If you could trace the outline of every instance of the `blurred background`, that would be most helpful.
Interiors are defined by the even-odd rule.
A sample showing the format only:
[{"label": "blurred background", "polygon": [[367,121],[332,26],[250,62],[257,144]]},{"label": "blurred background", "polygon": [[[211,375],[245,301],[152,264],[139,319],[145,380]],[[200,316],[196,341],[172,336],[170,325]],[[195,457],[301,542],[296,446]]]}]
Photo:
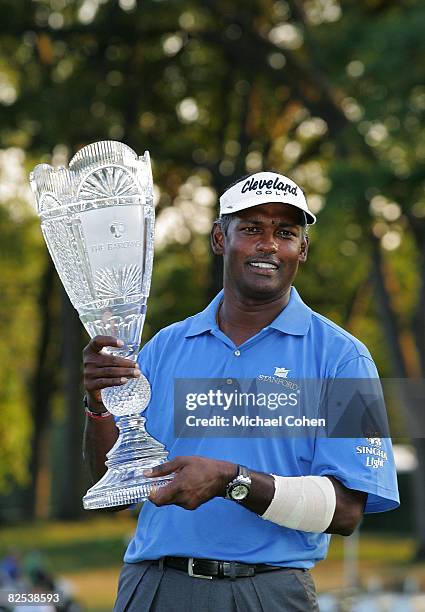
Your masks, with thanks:
[{"label": "blurred background", "polygon": [[[157,222],[154,273],[143,342],[164,326],[201,310],[220,287],[220,260],[211,257],[208,234],[217,212],[217,197],[240,175],[270,168],[288,175],[304,187],[312,211],[318,214],[318,224],[311,230],[311,253],[296,282],[305,302],[367,343],[383,377],[419,379],[425,375],[425,4],[420,0],[142,0],[0,0],[0,489],[0,589],[12,585],[44,591],[54,584],[72,604],[60,609],[106,611],[112,608],[121,558],[135,523],[135,512],[112,514],[83,512],[81,498],[90,483],[81,458],[82,426],[81,350],[88,338],[60,285],[42,239],[28,183],[28,173],[37,163],[66,164],[80,147],[100,139],[123,140],[140,154],[149,149],[153,161]],[[395,441],[402,505],[398,511],[365,518],[361,530],[348,539],[334,537],[329,556],[314,572],[324,610],[390,610],[425,610],[425,441],[414,437],[414,415],[409,399],[403,391],[389,403],[390,418],[400,435]]]}]

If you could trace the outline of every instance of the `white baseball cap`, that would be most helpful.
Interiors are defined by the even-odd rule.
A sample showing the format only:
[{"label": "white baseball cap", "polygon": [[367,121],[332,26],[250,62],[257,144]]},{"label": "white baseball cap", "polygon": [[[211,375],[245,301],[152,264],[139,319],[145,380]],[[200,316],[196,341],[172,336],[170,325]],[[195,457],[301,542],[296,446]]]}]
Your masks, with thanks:
[{"label": "white baseball cap", "polygon": [[261,204],[279,202],[294,206],[303,212],[305,216],[307,225],[313,225],[316,221],[316,217],[309,209],[306,199],[302,190],[295,182],[283,175],[273,172],[259,172],[241,180],[231,187],[220,197],[220,215],[231,214]]}]

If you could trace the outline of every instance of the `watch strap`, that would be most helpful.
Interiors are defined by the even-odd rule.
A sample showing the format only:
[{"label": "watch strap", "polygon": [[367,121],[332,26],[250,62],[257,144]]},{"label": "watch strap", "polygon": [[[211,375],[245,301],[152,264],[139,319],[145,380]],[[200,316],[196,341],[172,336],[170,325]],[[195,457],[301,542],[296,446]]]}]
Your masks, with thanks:
[{"label": "watch strap", "polygon": [[249,470],[245,466],[239,465],[238,468],[238,474],[237,478],[241,476],[249,479],[250,480],[251,480],[251,476]]}]

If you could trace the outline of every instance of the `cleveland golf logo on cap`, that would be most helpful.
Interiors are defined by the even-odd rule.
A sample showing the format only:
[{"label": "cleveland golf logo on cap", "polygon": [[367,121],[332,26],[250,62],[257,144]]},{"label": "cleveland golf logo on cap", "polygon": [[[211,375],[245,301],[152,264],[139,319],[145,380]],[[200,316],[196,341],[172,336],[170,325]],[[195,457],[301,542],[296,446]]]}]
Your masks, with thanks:
[{"label": "cleveland golf logo on cap", "polygon": [[291,185],[288,183],[284,183],[278,176],[273,182],[273,179],[266,180],[264,179],[257,180],[253,177],[246,181],[242,187],[241,192],[244,193],[251,191],[256,191],[256,195],[261,195],[263,190],[263,189],[267,189],[266,194],[273,194],[272,190],[283,192],[284,194],[289,193],[297,197],[297,187],[295,184]]},{"label": "cleveland golf logo on cap", "polygon": [[314,214],[310,211],[304,194],[301,188],[289,178],[275,172],[258,172],[249,177],[246,177],[230,187],[225,192],[220,198],[220,215],[232,214],[248,208],[267,203],[279,203],[294,206],[304,213],[304,223],[313,224],[317,221]]}]

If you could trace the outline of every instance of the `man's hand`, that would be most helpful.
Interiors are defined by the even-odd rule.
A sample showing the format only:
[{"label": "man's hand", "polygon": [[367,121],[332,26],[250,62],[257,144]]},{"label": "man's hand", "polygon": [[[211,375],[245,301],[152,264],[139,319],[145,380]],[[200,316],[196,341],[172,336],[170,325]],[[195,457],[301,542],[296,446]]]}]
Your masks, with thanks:
[{"label": "man's hand", "polygon": [[152,477],[159,477],[175,473],[174,479],[169,484],[160,488],[154,487],[148,499],[158,506],[174,504],[188,510],[194,510],[204,503],[215,497],[222,497],[225,493],[227,484],[236,477],[237,465],[229,462],[205,458],[198,456],[181,456],[144,472],[145,476]]},{"label": "man's hand", "polygon": [[84,381],[84,385],[86,392],[90,399],[91,404],[98,405],[102,405],[101,393],[101,389],[108,387],[123,385],[131,378],[139,377],[141,373],[138,364],[128,359],[115,356],[102,352],[103,347],[115,347],[119,348],[123,346],[123,342],[120,340],[111,336],[102,336],[98,335],[91,339],[89,343],[83,351]]}]

